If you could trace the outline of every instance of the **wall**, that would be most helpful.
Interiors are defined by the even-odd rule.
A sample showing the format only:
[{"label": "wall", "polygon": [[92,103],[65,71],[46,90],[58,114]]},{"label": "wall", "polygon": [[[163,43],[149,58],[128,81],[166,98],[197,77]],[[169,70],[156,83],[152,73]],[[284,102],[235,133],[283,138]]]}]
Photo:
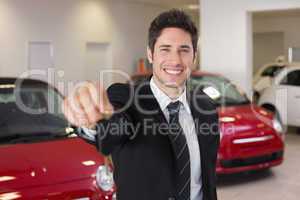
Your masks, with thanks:
[{"label": "wall", "polygon": [[252,0],[229,0],[221,2],[217,0],[201,0],[200,14],[201,36],[201,67],[202,69],[221,73],[228,77],[241,86],[250,96],[252,92],[252,88],[251,84],[252,80],[252,68],[253,64],[252,51],[253,46],[252,35],[252,24],[251,13],[252,11],[275,10],[296,8],[300,8],[300,1],[290,0],[274,0],[270,1]]},{"label": "wall", "polygon": [[253,36],[253,74],[256,74],[255,73],[259,68],[268,63],[275,62],[276,58],[279,56],[284,54],[284,33],[282,32],[264,32],[260,33],[254,33]]},{"label": "wall", "polygon": [[[123,72],[130,74],[134,73],[139,58],[146,57],[146,53],[148,30],[149,26],[151,22],[159,13],[168,9],[164,7],[159,7],[151,4],[147,4],[127,2],[123,2],[115,3],[113,11],[114,25],[113,23],[114,30],[113,35],[114,33],[113,58],[113,62],[114,68],[121,70]],[[119,76],[121,75],[115,75],[115,81],[123,81],[124,77]]]},{"label": "wall", "polygon": [[253,22],[253,30],[255,33],[272,32],[279,32],[279,31],[284,33],[284,54],[287,59],[288,49],[290,47],[300,47],[300,36],[299,38],[300,30],[300,15],[298,16],[287,16],[265,17],[254,17]]},{"label": "wall", "polygon": [[[122,1],[96,0],[19,0],[0,0],[0,72],[1,76],[18,76],[28,70],[27,51],[29,41],[52,41],[54,48],[54,61],[56,80],[54,84],[58,82],[82,80],[87,79],[85,71],[85,56],[86,42],[90,42],[109,43],[112,52],[111,65],[111,69],[119,69],[130,74],[134,73],[136,61],[141,57],[145,57],[146,53],[146,44],[147,32],[150,21],[160,12],[167,9],[156,5],[136,3],[126,3]],[[116,76],[112,81],[123,81],[124,77]]]},{"label": "wall", "polygon": [[110,32],[112,32],[111,19],[108,6],[105,2],[101,1],[96,2],[91,0],[85,1],[80,1],[64,0],[65,1],[28,0],[24,1],[16,0],[1,1],[0,14],[0,21],[1,19],[0,28],[1,32],[0,41],[2,51],[0,54],[1,76],[17,76],[28,69],[27,62],[27,45],[29,41],[52,41],[54,48],[54,64],[57,69],[61,69],[65,71],[65,77],[70,80],[73,79],[82,79],[81,75],[84,70],[84,54],[86,41],[93,41],[106,42],[112,40]]}]

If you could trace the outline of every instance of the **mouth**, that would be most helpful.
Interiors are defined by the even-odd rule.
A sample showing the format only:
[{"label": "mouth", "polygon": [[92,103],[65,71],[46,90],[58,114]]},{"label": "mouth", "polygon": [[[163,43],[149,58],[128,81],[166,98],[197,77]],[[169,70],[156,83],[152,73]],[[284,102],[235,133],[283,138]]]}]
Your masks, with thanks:
[{"label": "mouth", "polygon": [[183,69],[165,69],[167,68],[163,69],[167,74],[174,75],[178,75],[182,73],[183,71]]}]

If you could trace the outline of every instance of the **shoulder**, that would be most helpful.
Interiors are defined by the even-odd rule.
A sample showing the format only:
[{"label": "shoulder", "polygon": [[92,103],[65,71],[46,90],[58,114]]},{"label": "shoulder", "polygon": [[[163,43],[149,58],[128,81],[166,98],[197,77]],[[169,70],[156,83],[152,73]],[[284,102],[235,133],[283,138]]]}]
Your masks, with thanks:
[{"label": "shoulder", "polygon": [[108,97],[111,103],[114,104],[121,106],[125,105],[131,105],[133,102],[134,104],[134,99],[135,97],[139,97],[140,95],[151,94],[150,91],[149,81],[145,81],[134,85],[135,84],[115,83],[113,84],[108,87],[107,90]]},{"label": "shoulder", "polygon": [[200,91],[193,91],[192,95],[191,95],[193,99],[191,103],[192,103],[192,109],[195,109],[191,112],[194,112],[196,117],[195,121],[196,125],[199,129],[201,134],[209,136],[212,136],[213,140],[218,141],[219,141],[219,120],[218,105],[213,99],[203,92],[204,91],[198,90]]},{"label": "shoulder", "polygon": [[190,92],[190,97],[189,97],[192,103],[193,104],[202,109],[207,110],[216,110],[217,108],[217,102],[214,101],[214,100],[201,90],[194,90]]},{"label": "shoulder", "polygon": [[110,101],[113,105],[117,105],[121,106],[129,102],[130,100],[131,95],[131,91],[133,91],[133,89],[131,85],[122,83],[115,83],[111,85],[107,88],[107,91],[108,97]]},{"label": "shoulder", "polygon": [[109,96],[112,95],[120,95],[124,96],[123,95],[127,96],[129,92],[130,88],[130,85],[129,84],[119,83],[115,83],[111,85],[110,85],[107,90],[107,92]]},{"label": "shoulder", "polygon": [[117,97],[125,99],[127,99],[136,95],[138,95],[151,94],[150,83],[148,80],[140,82],[137,84],[119,83],[115,83],[109,86],[107,90],[107,91],[109,98],[112,97],[114,98]]}]

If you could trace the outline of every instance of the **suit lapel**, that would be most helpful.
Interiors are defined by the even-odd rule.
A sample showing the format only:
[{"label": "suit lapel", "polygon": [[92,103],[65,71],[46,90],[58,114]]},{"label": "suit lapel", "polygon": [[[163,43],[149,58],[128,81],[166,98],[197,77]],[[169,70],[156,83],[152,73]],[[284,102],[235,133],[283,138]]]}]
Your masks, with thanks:
[{"label": "suit lapel", "polygon": [[[205,148],[204,150],[205,143],[205,139],[206,141],[205,135],[201,134],[200,127],[200,125],[204,122],[203,117],[204,117],[201,112],[199,112],[197,108],[201,102],[197,99],[193,99],[193,97],[191,93],[187,93],[189,94],[187,97],[190,107],[193,119],[194,119],[194,121],[196,129],[196,133],[198,138],[198,142],[200,147],[200,151],[201,157],[206,157],[204,153],[205,153]],[[198,105],[195,105],[196,104]]]},{"label": "suit lapel", "polygon": [[[152,91],[150,87],[150,82],[149,80],[143,83],[142,82],[143,86],[137,86],[141,88],[138,90],[138,94],[139,104],[144,111],[149,112],[149,111],[154,113],[152,114],[145,115],[145,118],[152,119],[154,119],[154,123],[163,124],[161,123],[168,124],[168,122],[166,119],[164,114],[161,109],[159,104]],[[175,159],[176,157],[174,148],[175,148],[173,143],[172,140],[172,136],[168,133],[168,129],[160,128],[156,131],[160,131],[159,134],[163,135],[167,135],[168,138],[171,146],[174,158]]]},{"label": "suit lapel", "polygon": [[194,99],[192,93],[189,93],[188,98],[188,99],[195,125],[196,132],[198,140],[200,152],[201,172],[202,183],[203,187],[203,191],[204,197],[208,194],[208,189],[207,187],[209,183],[208,179],[208,167],[207,163],[209,160],[207,153],[208,152],[207,145],[207,137],[202,133],[201,132],[201,124],[206,122],[204,120],[206,116],[201,113],[197,108],[201,107],[201,103],[200,99]]},{"label": "suit lapel", "polygon": [[161,109],[160,108],[159,104],[152,91],[150,87],[150,81],[148,80],[144,82],[143,82],[136,87],[136,93],[138,93],[134,96],[137,96],[137,104],[140,108],[137,109],[142,109],[142,112],[146,114],[144,115],[148,118],[152,118],[155,119],[156,122],[167,123],[167,121]]}]

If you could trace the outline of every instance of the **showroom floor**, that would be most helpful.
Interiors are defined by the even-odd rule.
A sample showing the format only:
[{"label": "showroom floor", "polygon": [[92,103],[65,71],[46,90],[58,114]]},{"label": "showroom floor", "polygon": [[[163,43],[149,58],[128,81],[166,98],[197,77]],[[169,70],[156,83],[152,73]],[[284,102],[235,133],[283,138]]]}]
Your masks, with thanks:
[{"label": "showroom floor", "polygon": [[285,160],[283,164],[268,171],[262,172],[252,172],[248,174],[244,174],[230,175],[222,176],[218,178],[218,196],[220,200],[289,200],[300,200],[300,134],[296,134],[296,129],[290,127],[286,139]]}]

